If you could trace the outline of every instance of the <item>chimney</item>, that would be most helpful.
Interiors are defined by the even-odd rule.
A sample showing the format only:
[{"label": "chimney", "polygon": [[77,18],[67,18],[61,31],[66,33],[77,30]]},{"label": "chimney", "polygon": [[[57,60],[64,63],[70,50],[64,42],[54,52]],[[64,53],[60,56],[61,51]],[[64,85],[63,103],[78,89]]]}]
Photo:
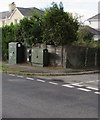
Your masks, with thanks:
[{"label": "chimney", "polygon": [[13,1],[10,5],[9,3],[9,12],[12,12],[16,7],[16,5]]}]

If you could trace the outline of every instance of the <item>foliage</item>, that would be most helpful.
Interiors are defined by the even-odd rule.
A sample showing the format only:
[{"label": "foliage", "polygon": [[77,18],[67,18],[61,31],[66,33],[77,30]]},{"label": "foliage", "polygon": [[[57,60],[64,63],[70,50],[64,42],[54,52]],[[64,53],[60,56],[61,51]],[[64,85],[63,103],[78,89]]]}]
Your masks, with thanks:
[{"label": "foliage", "polygon": [[93,40],[93,35],[87,28],[87,26],[81,26],[79,30],[78,31],[78,40],[73,42],[73,44],[78,45],[86,46],[91,47],[95,47],[99,44],[97,42]]},{"label": "foliage", "polygon": [[93,40],[89,42],[81,40],[77,40],[79,41],[75,41],[74,40],[73,45],[78,45],[90,47],[100,47],[100,40],[96,41]]},{"label": "foliage", "polygon": [[68,44],[76,40],[77,38],[77,32],[79,25],[77,19],[73,19],[73,17],[71,16],[72,15],[63,11],[63,8],[61,4],[59,6],[55,3],[52,3],[52,7],[51,7],[47,9],[46,8],[46,12],[43,19],[43,42],[47,44],[52,44],[59,45]]},{"label": "foliage", "polygon": [[3,45],[2,50],[2,57],[5,61],[8,57],[8,43],[12,41],[15,41],[15,30],[16,26],[12,24],[9,26],[6,25],[6,26],[2,28],[2,47]]},{"label": "foliage", "polygon": [[16,40],[20,42],[22,42],[27,46],[32,46],[37,43],[41,42],[41,20],[39,15],[37,14],[33,14],[33,15],[30,19],[26,18],[25,18],[21,20],[18,28],[16,32]]},{"label": "foliage", "polygon": [[79,29],[78,34],[78,40],[81,40],[82,42],[82,40],[87,42],[91,42],[93,39],[93,34],[85,27],[83,26]]}]

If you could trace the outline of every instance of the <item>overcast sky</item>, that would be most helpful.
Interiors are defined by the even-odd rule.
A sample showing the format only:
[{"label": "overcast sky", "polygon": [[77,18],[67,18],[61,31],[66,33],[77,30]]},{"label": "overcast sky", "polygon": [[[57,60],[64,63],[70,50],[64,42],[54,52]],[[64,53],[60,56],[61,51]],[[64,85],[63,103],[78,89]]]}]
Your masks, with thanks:
[{"label": "overcast sky", "polygon": [[81,16],[83,17],[81,17],[82,21],[83,21],[97,14],[98,12],[98,3],[100,0],[0,0],[0,12],[4,11],[8,11],[8,4],[11,4],[9,3],[15,2],[16,6],[19,7],[36,7],[40,9],[43,9],[48,7],[51,6],[51,3],[54,2],[58,3],[59,5],[60,1],[62,2],[64,7],[64,11],[67,12],[77,13]]}]

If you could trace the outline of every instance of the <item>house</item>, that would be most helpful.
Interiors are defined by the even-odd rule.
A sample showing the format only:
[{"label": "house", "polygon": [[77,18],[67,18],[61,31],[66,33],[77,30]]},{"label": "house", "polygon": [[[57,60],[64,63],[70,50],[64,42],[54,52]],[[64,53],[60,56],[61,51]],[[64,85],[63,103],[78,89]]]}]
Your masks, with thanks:
[{"label": "house", "polygon": [[99,30],[100,32],[100,24],[99,26],[100,22],[100,13],[86,20],[89,22],[89,26],[93,27],[94,28]]},{"label": "house", "polygon": [[86,20],[89,22],[89,27],[90,25],[89,30],[89,31],[93,33],[94,35],[94,40],[96,40],[100,39],[100,13],[98,13],[98,14]]},{"label": "house", "polygon": [[16,5],[13,1],[10,5],[9,3],[9,11],[1,12],[0,13],[0,27],[2,27],[6,25],[10,25],[11,23],[16,24],[20,22],[20,20],[26,17],[30,17],[32,14],[37,12],[41,14],[42,14],[45,12],[34,7],[32,8],[28,8],[16,7]]},{"label": "house", "polygon": [[93,38],[95,41],[100,39],[100,31],[89,26],[87,26],[87,30],[93,34]]}]

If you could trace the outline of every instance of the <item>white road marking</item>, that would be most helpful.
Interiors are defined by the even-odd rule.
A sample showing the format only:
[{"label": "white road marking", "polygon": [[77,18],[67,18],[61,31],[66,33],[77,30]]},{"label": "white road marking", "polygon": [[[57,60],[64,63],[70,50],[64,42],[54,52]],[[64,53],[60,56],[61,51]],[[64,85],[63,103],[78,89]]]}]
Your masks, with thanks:
[{"label": "white road marking", "polygon": [[77,83],[73,83],[75,84],[70,84],[72,85],[80,87],[84,86],[85,85],[81,85]]},{"label": "white road marking", "polygon": [[31,80],[35,80],[32,78],[27,77],[26,79]]},{"label": "white road marking", "polygon": [[25,76],[20,76],[18,75],[17,77],[23,78]]},{"label": "white road marking", "polygon": [[52,82],[48,82],[51,84],[58,85],[58,83]]},{"label": "white road marking", "polygon": [[100,80],[96,80],[97,82],[100,81]]},{"label": "white road marking", "polygon": [[46,82],[44,80],[38,79],[36,80],[40,82]]},{"label": "white road marking", "polygon": [[8,79],[8,81],[13,82],[18,82],[22,80],[18,79]]},{"label": "white road marking", "polygon": [[85,92],[91,91],[91,90],[83,88],[77,88],[78,90],[87,91]]},{"label": "white road marking", "polygon": [[84,83],[89,83],[96,82],[98,80],[94,81],[88,81]]},{"label": "white road marking", "polygon": [[100,94],[100,92],[93,92],[96,94]]},{"label": "white road marking", "polygon": [[13,74],[8,74],[11,76],[16,76]]},{"label": "white road marking", "polygon": [[67,84],[65,84],[61,86],[72,88],[73,88],[75,87]]},{"label": "white road marking", "polygon": [[100,90],[98,88],[88,87],[86,87],[86,88],[94,90]]}]

